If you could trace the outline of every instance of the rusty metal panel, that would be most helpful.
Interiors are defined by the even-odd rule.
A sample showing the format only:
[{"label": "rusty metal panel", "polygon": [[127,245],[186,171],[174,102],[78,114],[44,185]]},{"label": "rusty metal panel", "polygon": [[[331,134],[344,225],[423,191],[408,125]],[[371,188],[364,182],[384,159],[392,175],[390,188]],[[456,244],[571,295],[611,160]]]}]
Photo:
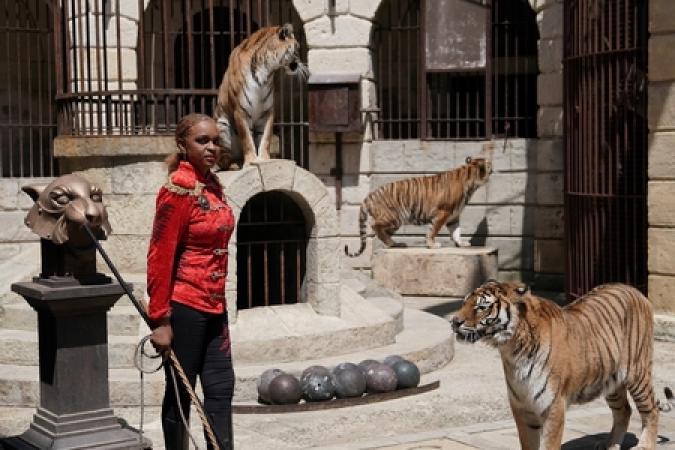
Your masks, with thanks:
[{"label": "rusty metal panel", "polygon": [[361,132],[359,75],[347,76],[329,76],[311,76],[308,81],[309,97],[309,113],[310,131],[321,132]]},{"label": "rusty metal panel", "polygon": [[490,13],[486,6],[475,0],[426,0],[427,6],[425,13],[426,34],[425,39],[425,65],[427,70],[473,70],[485,68],[487,64],[487,25],[486,14]]},{"label": "rusty metal panel", "polygon": [[565,18],[564,67],[565,216],[567,244],[566,291],[570,300],[577,298],[599,284],[607,282],[625,282],[647,292],[647,139],[648,133],[646,113],[647,29],[647,2],[639,0],[607,0],[601,9],[589,0],[569,0],[564,3]]}]

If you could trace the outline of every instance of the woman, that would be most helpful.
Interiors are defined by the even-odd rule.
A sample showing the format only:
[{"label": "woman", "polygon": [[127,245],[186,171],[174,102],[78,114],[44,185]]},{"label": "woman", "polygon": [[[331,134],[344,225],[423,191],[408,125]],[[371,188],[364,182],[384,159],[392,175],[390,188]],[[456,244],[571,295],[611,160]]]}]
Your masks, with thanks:
[{"label": "woman", "polygon": [[[232,426],[231,405],[234,383],[225,295],[228,243],[234,227],[234,216],[224,197],[222,187],[211,170],[218,159],[220,151],[218,130],[213,119],[203,114],[189,114],[179,121],[175,135],[178,152],[167,159],[169,180],[159,191],[147,263],[149,304],[148,311],[153,327],[151,342],[162,354],[173,348],[193,387],[198,374],[203,389],[205,411],[223,450],[232,449]],[[187,449],[188,435],[180,416],[173,381],[169,368],[165,367],[166,387],[162,409],[162,423],[166,449]],[[180,394],[180,404],[187,420],[191,400],[180,380],[176,378]]]}]

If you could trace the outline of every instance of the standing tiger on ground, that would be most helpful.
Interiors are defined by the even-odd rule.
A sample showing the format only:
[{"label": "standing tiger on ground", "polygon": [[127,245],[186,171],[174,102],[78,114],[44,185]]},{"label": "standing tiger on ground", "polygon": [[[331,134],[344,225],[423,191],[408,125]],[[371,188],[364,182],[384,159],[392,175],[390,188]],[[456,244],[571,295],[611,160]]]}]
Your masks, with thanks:
[{"label": "standing tiger on ground", "polygon": [[460,214],[475,191],[487,182],[492,170],[491,160],[483,157],[467,157],[466,164],[455,169],[431,176],[410,178],[389,183],[377,189],[368,195],[361,204],[359,219],[359,229],[361,244],[358,252],[350,253],[345,245],[345,254],[351,257],[359,256],[366,247],[366,222],[368,214],[374,219],[372,227],[376,235],[387,247],[405,246],[393,241],[391,237],[403,224],[421,225],[430,223],[431,227],[426,237],[427,248],[437,248],[441,246],[434,240],[442,226],[447,225],[453,240],[457,246],[464,247],[470,244],[461,239],[461,230],[458,225]]},{"label": "standing tiger on ground", "polygon": [[233,163],[243,162],[245,166],[256,160],[270,159],[270,146],[274,116],[274,73],[284,67],[287,74],[296,74],[304,79],[308,78],[308,70],[300,59],[299,52],[300,46],[293,33],[293,28],[290,23],[282,26],[273,26],[261,28],[239,44],[232,52],[229,58],[228,66],[221,83],[214,115],[219,131],[221,143],[225,150],[219,166],[225,170]]},{"label": "standing tiger on ground", "polygon": [[510,404],[517,428],[522,449],[540,449],[557,450],[561,446],[566,408],[570,404],[587,403],[603,393],[613,415],[613,424],[607,444],[608,449],[619,450],[629,424],[631,411],[626,392],[630,392],[642,419],[642,430],[637,448],[653,450],[656,444],[659,413],[652,381],[653,349],[653,312],[649,300],[635,288],[622,284],[609,284],[600,286],[563,308],[549,300],[531,294],[527,288],[516,284],[489,281],[468,295],[451,322],[457,337],[472,343],[480,340],[498,348],[502,360]]}]

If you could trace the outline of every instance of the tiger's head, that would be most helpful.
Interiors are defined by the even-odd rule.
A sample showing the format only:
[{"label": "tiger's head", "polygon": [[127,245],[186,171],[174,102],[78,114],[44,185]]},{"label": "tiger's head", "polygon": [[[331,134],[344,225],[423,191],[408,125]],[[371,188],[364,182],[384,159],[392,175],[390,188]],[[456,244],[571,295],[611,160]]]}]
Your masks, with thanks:
[{"label": "tiger's head", "polygon": [[260,41],[263,60],[270,63],[270,69],[274,70],[283,68],[287,74],[299,76],[304,79],[308,79],[309,73],[308,68],[302,61],[300,57],[300,45],[295,36],[292,24],[287,23],[281,26],[273,26],[263,28],[257,31],[248,38],[252,44]]},{"label": "tiger's head", "polygon": [[82,229],[83,223],[89,225],[97,238],[105,238],[111,231],[106,210],[102,202],[102,192],[100,188],[91,184],[81,176],[74,174],[68,174],[57,178],[48,185],[42,184],[27,185],[22,188],[35,202],[25,220],[27,226],[42,238],[52,241],[56,244],[62,244],[69,242],[82,245],[90,243],[90,238]]},{"label": "tiger's head", "polygon": [[452,327],[458,338],[471,343],[481,340],[491,345],[497,346],[506,342],[513,336],[518,323],[523,304],[522,299],[529,291],[527,287],[516,283],[497,282],[493,280],[489,280],[466,296],[462,305],[452,319]]},{"label": "tiger's head", "polygon": [[473,179],[477,186],[483,186],[488,180],[493,171],[491,159],[484,157],[466,157],[466,164],[468,167],[468,174],[471,179]]}]

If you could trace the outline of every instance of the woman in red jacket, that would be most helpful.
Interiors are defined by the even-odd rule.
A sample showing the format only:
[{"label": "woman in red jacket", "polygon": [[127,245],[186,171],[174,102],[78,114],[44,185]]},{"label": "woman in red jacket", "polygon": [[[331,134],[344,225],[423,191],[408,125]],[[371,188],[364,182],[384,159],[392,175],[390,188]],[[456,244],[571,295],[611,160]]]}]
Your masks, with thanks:
[{"label": "woman in red jacket", "polygon": [[[204,407],[223,450],[232,449],[232,423],[231,406],[234,383],[225,295],[228,243],[234,228],[234,217],[225,199],[222,187],[211,170],[218,159],[220,149],[217,125],[208,115],[190,114],[179,120],[175,134],[178,153],[168,158],[169,180],[159,191],[147,262],[149,304],[147,310],[153,325],[152,342],[160,353],[173,348],[193,387],[199,374],[204,394]],[[188,435],[182,423],[170,372],[166,367],[166,388],[162,409],[162,423],[166,449],[187,450]],[[184,416],[188,418],[190,398],[179,380],[180,402]]]}]

